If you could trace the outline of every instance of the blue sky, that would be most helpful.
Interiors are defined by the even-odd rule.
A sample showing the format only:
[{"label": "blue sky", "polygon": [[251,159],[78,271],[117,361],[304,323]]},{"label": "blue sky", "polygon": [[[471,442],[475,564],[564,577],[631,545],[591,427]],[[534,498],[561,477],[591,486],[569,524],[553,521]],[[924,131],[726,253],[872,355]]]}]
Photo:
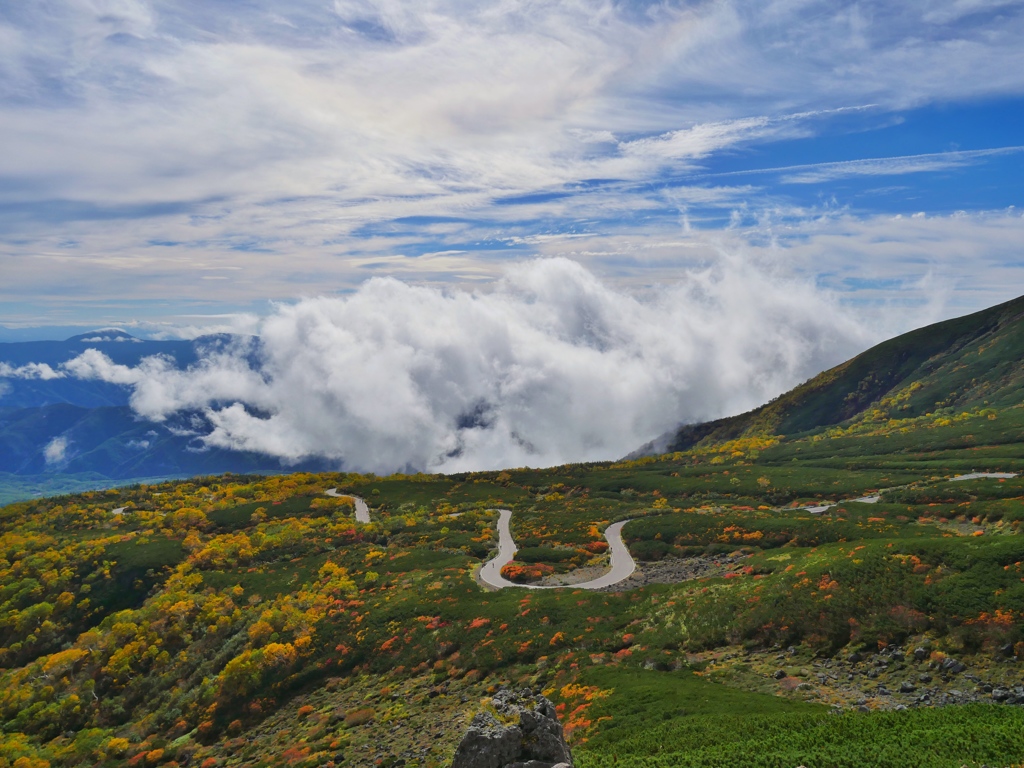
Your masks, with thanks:
[{"label": "blue sky", "polygon": [[780,0],[759,2],[494,2],[363,0],[272,2],[61,0],[0,5],[0,327],[0,339],[57,333],[36,327],[116,324],[151,334],[251,328],[272,302],[350,293],[375,274],[457,289],[488,284],[515,260],[566,256],[607,282],[638,293],[679,280],[728,253],[780,274],[809,281],[865,317],[897,306],[889,331],[989,305],[1024,293],[1024,2],[976,0],[907,3]]}]

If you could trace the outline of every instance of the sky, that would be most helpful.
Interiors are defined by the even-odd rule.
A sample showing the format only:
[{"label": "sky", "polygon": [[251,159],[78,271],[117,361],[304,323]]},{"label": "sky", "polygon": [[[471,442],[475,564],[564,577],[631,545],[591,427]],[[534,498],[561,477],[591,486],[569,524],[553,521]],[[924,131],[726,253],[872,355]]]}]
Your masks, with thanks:
[{"label": "sky", "polygon": [[939,290],[945,314],[982,307],[1024,292],[1020,253],[1024,183],[1024,3],[980,0],[921,2],[511,2],[325,0],[289,2],[55,0],[0,6],[0,326],[132,325],[148,332],[249,324],[275,301],[350,293],[375,274],[460,288],[497,279],[510,262],[540,256],[572,258],[604,279],[641,288],[678,280],[681,272],[708,264],[722,249],[759,254],[853,303],[920,303]]},{"label": "sky", "polygon": [[[574,321],[547,326],[552,342],[598,343],[566,329],[587,327],[588,292],[637,311],[631,320],[613,317],[615,348],[651,360],[661,316],[691,345],[673,364],[688,372],[708,368],[686,324],[712,328],[736,349],[774,323],[762,363],[729,398],[651,395],[659,405],[627,437],[650,433],[654,421],[706,417],[753,405],[884,337],[1024,295],[1024,0],[952,0],[911,2],[545,0],[361,0],[227,1],[51,0],[0,7],[0,340],[61,337],[80,327],[118,326],[152,338],[220,331],[266,334],[279,323],[366,326],[361,344],[388,324],[458,326],[462,301],[513,326],[537,305]],[[413,289],[427,293],[415,318],[406,304]],[[454,412],[487,395],[470,387]],[[462,340],[480,353],[494,348],[475,337]],[[518,352],[507,359],[513,368],[529,364]],[[429,357],[434,341],[410,346]]]}]

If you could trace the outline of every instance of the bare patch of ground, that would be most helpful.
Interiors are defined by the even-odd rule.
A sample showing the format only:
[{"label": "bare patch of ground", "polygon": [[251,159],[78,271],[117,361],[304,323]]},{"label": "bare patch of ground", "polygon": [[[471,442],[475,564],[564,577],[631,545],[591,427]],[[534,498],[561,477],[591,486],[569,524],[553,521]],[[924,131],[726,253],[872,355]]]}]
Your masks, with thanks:
[{"label": "bare patch of ground", "polygon": [[688,656],[689,663],[701,669],[699,674],[711,680],[739,688],[813,701],[844,709],[896,709],[980,702],[1024,705],[1024,661],[1002,654],[955,657],[932,651],[929,646],[909,644],[905,647],[890,647],[876,653],[846,652],[834,658],[817,658],[804,648],[753,652],[734,646]]},{"label": "bare patch of ground", "polygon": [[637,569],[630,577],[608,588],[607,591],[621,591],[638,588],[650,584],[669,584],[723,575],[734,570],[737,565],[747,557],[743,555],[729,555],[731,556],[713,557],[665,558],[659,561],[645,562],[637,562]]}]

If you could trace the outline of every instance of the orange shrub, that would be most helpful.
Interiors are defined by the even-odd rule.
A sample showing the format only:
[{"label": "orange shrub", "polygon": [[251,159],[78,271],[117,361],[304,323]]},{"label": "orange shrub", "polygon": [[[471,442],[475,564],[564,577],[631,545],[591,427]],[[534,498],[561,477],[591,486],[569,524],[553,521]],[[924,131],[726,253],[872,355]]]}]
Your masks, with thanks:
[{"label": "orange shrub", "polygon": [[524,564],[512,562],[505,565],[501,570],[501,575],[511,581],[519,583],[528,583],[537,581],[554,572],[554,567],[544,564]]},{"label": "orange shrub", "polygon": [[365,708],[348,713],[345,717],[344,724],[348,727],[354,727],[366,724],[372,721],[376,715],[373,709]]}]

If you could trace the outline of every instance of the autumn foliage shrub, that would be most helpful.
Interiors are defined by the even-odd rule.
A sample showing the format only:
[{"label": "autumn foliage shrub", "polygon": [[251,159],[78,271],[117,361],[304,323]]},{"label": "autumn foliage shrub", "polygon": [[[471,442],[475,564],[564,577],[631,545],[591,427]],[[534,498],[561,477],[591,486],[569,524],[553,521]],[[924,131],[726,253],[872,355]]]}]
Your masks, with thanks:
[{"label": "autumn foliage shrub", "polygon": [[355,727],[367,724],[374,720],[375,714],[374,710],[369,708],[362,708],[346,714],[344,721],[346,727]]},{"label": "autumn foliage shrub", "polygon": [[555,569],[551,566],[542,563],[528,564],[518,563],[514,561],[505,565],[501,570],[501,575],[510,581],[518,583],[530,583],[538,581],[545,577],[554,573]]}]

